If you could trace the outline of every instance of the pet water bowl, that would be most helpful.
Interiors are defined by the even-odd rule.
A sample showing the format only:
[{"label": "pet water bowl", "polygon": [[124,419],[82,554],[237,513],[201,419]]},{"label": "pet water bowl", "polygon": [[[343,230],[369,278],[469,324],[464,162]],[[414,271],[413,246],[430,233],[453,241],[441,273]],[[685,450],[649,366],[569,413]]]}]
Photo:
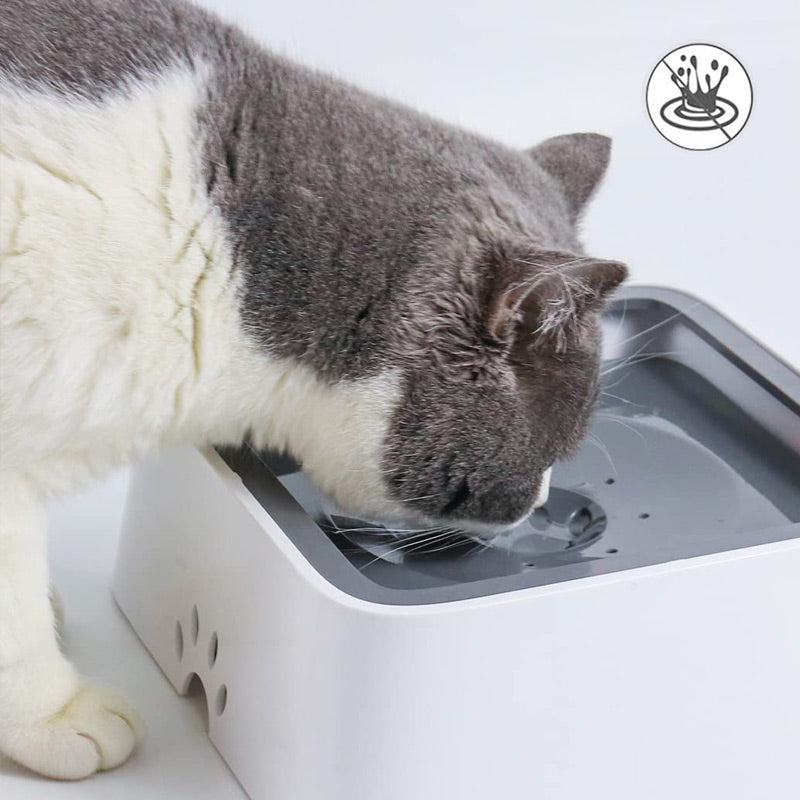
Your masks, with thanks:
[{"label": "pet water bowl", "polygon": [[209,736],[254,800],[652,800],[800,797],[800,377],[705,304],[675,291],[636,287],[620,293],[605,315],[604,393],[588,438],[574,460],[555,466],[550,501],[519,527],[489,543],[464,536],[400,541],[391,531],[337,514],[289,459],[248,451],[174,450],[140,465],[132,478],[114,583],[116,600],[179,694],[198,676],[209,700]]}]

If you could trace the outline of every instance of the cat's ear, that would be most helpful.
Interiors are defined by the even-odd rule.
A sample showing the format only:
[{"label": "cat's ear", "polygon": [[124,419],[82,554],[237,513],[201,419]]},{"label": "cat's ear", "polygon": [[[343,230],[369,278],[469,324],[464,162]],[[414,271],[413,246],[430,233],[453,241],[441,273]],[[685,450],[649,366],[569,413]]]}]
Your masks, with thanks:
[{"label": "cat's ear", "polygon": [[567,202],[572,220],[576,220],[603,177],[609,162],[611,147],[611,138],[595,133],[576,133],[550,138],[528,151],[535,161],[559,182]]},{"label": "cat's ear", "polygon": [[489,334],[499,340],[508,338],[521,323],[531,332],[541,334],[558,334],[589,311],[598,310],[613,290],[617,288],[628,275],[627,267],[620,262],[583,256],[569,252],[548,250],[531,253],[524,261],[524,274],[517,273],[513,279],[500,275],[491,298],[486,319],[486,327]]}]

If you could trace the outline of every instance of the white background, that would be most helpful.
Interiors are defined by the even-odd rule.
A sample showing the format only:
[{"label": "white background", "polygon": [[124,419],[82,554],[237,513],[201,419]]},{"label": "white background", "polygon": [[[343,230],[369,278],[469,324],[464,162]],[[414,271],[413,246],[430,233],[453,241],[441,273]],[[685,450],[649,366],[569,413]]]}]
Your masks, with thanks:
[{"label": "white background", "polygon": [[[615,143],[610,175],[587,215],[584,229],[587,248],[596,255],[627,260],[637,282],[679,287],[709,301],[794,365],[800,365],[800,343],[795,311],[800,297],[800,200],[800,114],[797,95],[800,82],[800,4],[793,0],[705,2],[698,0],[545,3],[502,0],[475,2],[327,0],[294,0],[280,4],[263,0],[206,0],[206,4],[238,20],[259,39],[284,53],[515,146],[528,146],[549,135],[590,129],[612,135]],[[57,507],[51,519],[51,551],[54,575],[68,609],[66,648],[84,672],[113,682],[131,696],[150,723],[150,735],[140,754],[122,769],[77,785],[45,783],[10,765],[0,763],[0,795],[5,800],[182,798],[226,800],[245,796],[202,732],[202,719],[194,704],[177,697],[140,645],[111,600],[109,585],[127,473],[121,472],[102,485]],[[731,50],[748,69],[754,88],[754,107],[747,127],[732,143],[711,152],[690,152],[669,144],[652,126],[643,103],[647,78],[659,58],[680,44],[703,40]]]}]

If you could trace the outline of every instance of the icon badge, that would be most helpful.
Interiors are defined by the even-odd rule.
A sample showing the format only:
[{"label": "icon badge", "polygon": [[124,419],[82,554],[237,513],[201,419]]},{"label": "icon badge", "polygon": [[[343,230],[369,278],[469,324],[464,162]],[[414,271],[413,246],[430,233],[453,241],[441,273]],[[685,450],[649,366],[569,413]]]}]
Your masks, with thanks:
[{"label": "icon badge", "polygon": [[695,150],[707,150],[716,148],[728,143],[743,129],[749,117],[753,100],[752,86],[748,74],[738,59],[724,49],[708,44],[688,44],[675,49],[663,57],[652,71],[647,88],[647,107],[654,126],[669,141],[683,148]]}]

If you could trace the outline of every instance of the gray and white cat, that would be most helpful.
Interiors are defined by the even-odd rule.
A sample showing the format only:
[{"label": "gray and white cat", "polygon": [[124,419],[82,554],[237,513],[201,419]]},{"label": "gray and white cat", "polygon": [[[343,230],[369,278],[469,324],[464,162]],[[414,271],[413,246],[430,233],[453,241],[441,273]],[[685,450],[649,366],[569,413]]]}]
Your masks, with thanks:
[{"label": "gray and white cat", "polygon": [[135,747],[136,713],[111,691],[81,683],[56,642],[45,555],[45,502],[143,454],[165,445],[242,443],[288,450],[343,508],[363,516],[497,531],[522,519],[546,494],[548,468],[580,441],[597,392],[599,349],[597,311],[627,272],[621,264],[582,256],[575,223],[607,167],[609,140],[591,133],[557,136],[524,153],[473,135],[274,56],[233,28],[182,0],[0,0],[0,723],[0,751],[44,775],[76,779],[122,763]]}]

